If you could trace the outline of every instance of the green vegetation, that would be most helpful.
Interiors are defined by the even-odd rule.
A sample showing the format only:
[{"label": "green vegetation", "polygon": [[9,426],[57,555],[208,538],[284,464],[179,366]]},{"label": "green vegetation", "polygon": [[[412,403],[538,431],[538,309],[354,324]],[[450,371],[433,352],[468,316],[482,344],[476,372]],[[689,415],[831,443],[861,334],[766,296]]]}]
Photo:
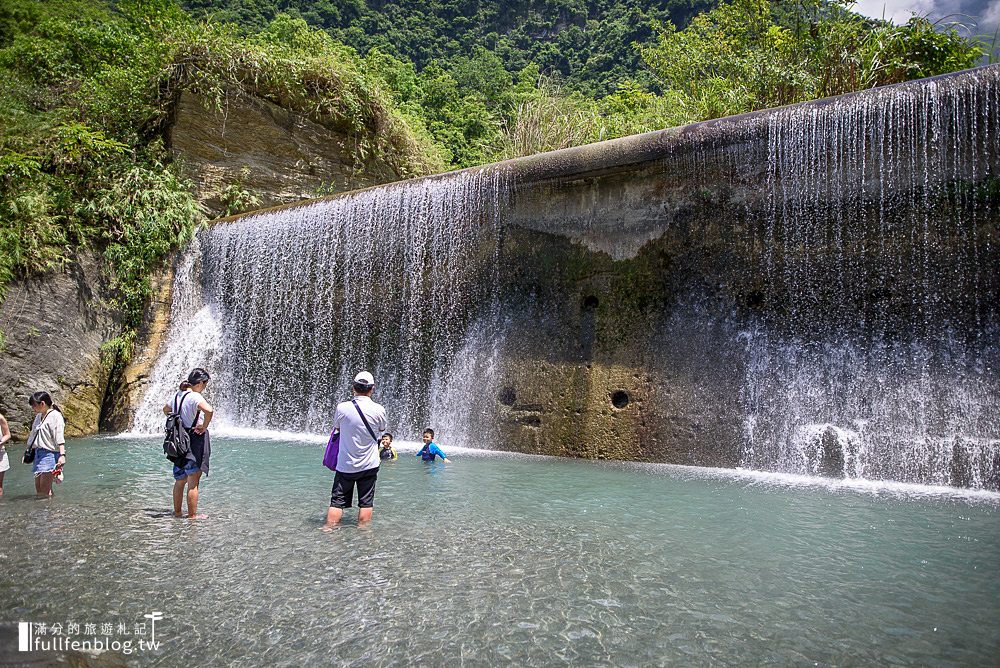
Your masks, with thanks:
[{"label": "green vegetation", "polygon": [[684,31],[677,31],[671,24],[664,24],[656,43],[641,48],[642,55],[665,89],[678,91],[687,97],[702,118],[713,118],[834,95],[973,67],[983,54],[982,50],[953,31],[938,31],[928,19],[915,17],[903,26],[864,18],[837,4],[813,1],[789,5],[761,0],[735,0],[696,17]]},{"label": "green vegetation", "polygon": [[[965,68],[982,57],[980,48],[919,18],[901,26],[861,18],[837,2],[738,0],[717,5],[701,0],[518,0],[508,3],[467,0],[367,2],[356,0],[186,0],[194,18],[171,0],[6,0],[0,7],[0,294],[13,277],[63,268],[80,249],[89,248],[105,257],[110,306],[119,312],[125,333],[109,347],[126,359],[150,292],[149,276],[168,252],[188,239],[205,215],[164,143],[172,108],[181,90],[192,90],[219,109],[232,96],[252,95],[301,113],[352,138],[359,165],[374,155],[405,177],[494,161]],[[220,195],[228,214],[254,207],[261,201],[242,175],[224,186]]]},{"label": "green vegetation", "polygon": [[79,248],[96,247],[107,257],[109,289],[127,324],[137,325],[148,293],[148,273],[164,252],[189,236],[199,210],[187,184],[165,164],[169,157],[156,137],[157,114],[155,64],[163,52],[132,17],[109,22],[106,14],[91,3],[67,2],[55,7],[32,2],[7,2],[0,14],[0,68],[3,78],[0,94],[3,123],[0,135],[0,286],[5,286],[13,276],[63,268]]},{"label": "green vegetation", "polygon": [[568,88],[595,99],[610,94],[626,82],[638,79],[640,86],[656,85],[643,69],[634,43],[648,43],[655,35],[657,25],[669,20],[684,26],[692,16],[717,4],[716,0],[398,0],[392,1],[332,0],[183,0],[183,5],[195,15],[239,24],[251,31],[264,29],[278,14],[285,13],[305,19],[309,24],[326,29],[333,37],[365,54],[374,49],[413,63],[419,71],[436,61],[449,72],[466,55],[483,48],[494,54],[509,72],[516,73],[531,65],[551,76],[558,76]]}]

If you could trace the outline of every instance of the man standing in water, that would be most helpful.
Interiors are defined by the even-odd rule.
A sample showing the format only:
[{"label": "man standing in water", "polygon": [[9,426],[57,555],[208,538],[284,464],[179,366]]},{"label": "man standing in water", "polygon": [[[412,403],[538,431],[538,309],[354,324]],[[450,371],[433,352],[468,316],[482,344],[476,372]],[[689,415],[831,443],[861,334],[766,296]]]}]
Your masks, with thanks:
[{"label": "man standing in water", "polygon": [[370,399],[375,385],[373,376],[365,370],[355,376],[353,383],[354,399],[338,404],[335,414],[333,427],[340,432],[340,447],[337,459],[337,465],[326,522],[324,529],[329,531],[341,521],[344,508],[351,508],[355,485],[357,487],[359,514],[359,526],[365,526],[372,518],[375,487],[379,464],[378,435],[387,428],[387,419],[384,407]]}]

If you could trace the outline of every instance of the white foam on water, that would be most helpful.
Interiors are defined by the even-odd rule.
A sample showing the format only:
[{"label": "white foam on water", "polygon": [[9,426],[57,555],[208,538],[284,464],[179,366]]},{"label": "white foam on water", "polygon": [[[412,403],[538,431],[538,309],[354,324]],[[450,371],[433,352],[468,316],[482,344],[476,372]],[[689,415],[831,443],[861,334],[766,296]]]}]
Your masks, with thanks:
[{"label": "white foam on water", "polygon": [[970,501],[983,501],[1000,504],[1000,492],[980,489],[961,488],[942,485],[931,485],[859,478],[832,478],[738,468],[734,469],[645,463],[633,464],[622,463],[623,466],[668,470],[694,477],[727,479],[778,487],[807,488],[818,488],[833,491],[845,491],[877,495],[881,494],[917,498],[921,497],[948,498]]},{"label": "white foam on water", "polygon": [[[834,478],[736,468],[703,467],[673,464],[579,459],[458,446],[446,442],[438,444],[456,464],[461,464],[461,457],[487,458],[497,460],[530,460],[574,463],[618,470],[626,470],[691,478],[726,480],[780,488],[822,489],[836,492],[840,491],[872,495],[889,495],[904,498],[936,498],[1000,504],[1000,492],[986,490],[857,478]],[[327,444],[329,434],[308,433],[235,427],[222,427],[211,430],[217,448],[222,446],[223,439],[230,438],[252,441],[272,441],[320,446]],[[424,446],[421,441],[396,438],[392,444],[400,455],[414,456]],[[120,433],[99,438],[130,440],[151,440],[159,435]]]}]

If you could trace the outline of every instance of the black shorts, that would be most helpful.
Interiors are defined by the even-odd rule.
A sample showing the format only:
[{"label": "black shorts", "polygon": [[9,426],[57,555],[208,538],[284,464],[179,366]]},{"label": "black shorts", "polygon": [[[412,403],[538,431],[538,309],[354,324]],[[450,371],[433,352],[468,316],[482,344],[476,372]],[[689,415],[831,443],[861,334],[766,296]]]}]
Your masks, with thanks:
[{"label": "black shorts", "polygon": [[378,471],[378,467],[359,472],[353,473],[336,472],[331,493],[330,507],[351,508],[355,485],[357,486],[358,508],[372,508]]}]

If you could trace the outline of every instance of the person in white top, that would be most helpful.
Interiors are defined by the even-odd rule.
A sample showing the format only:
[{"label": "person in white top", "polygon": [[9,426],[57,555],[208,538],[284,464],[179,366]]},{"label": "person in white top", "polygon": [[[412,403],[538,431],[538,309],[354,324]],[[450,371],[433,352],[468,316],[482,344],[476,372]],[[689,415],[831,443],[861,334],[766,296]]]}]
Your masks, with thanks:
[{"label": "person in white top", "polygon": [[10,440],[11,436],[8,423],[4,416],[0,413],[0,496],[3,496],[3,483],[5,472],[10,469],[9,460],[5,446],[6,442]]},{"label": "person in white top", "polygon": [[64,433],[65,422],[60,410],[47,392],[35,392],[28,400],[35,414],[28,443],[34,451],[34,456],[32,461],[36,493],[40,497],[52,497],[52,487],[54,476],[58,467],[62,467],[66,462],[66,453]]},{"label": "person in white top", "polygon": [[380,460],[378,453],[378,436],[388,428],[385,408],[371,399],[375,384],[373,376],[368,371],[362,371],[355,376],[353,383],[354,398],[350,401],[341,402],[336,409],[333,428],[340,433],[340,446],[335,477],[331,493],[331,499],[324,528],[329,531],[341,521],[344,508],[351,508],[355,485],[357,489],[359,513],[358,519],[359,527],[367,524],[372,519],[375,487]]},{"label": "person in white top", "polygon": [[185,495],[184,490],[187,485],[188,519],[206,519],[207,515],[197,513],[199,494],[199,484],[202,474],[208,476],[211,450],[208,427],[214,415],[214,408],[203,398],[202,394],[211,378],[204,368],[194,368],[189,375],[187,381],[181,383],[178,391],[171,402],[164,405],[163,411],[166,416],[176,407],[181,417],[182,424],[189,433],[191,452],[195,459],[186,462],[184,467],[173,466],[174,483],[173,490],[173,509],[175,517],[182,517],[182,506]]}]

